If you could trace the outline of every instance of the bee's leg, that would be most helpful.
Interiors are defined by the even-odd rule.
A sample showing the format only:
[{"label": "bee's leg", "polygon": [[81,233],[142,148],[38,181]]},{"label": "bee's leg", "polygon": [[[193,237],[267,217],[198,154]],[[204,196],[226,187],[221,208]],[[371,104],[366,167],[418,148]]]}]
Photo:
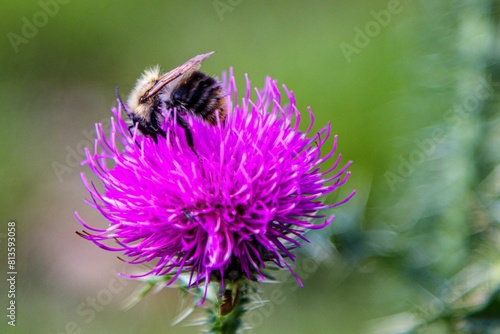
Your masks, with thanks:
[{"label": "bee's leg", "polygon": [[132,129],[136,127],[134,126],[136,125],[132,124],[128,126],[128,130],[131,137],[133,137],[133,134]]},{"label": "bee's leg", "polygon": [[162,129],[157,129],[152,132],[151,133],[150,135],[155,142],[155,144],[158,144],[158,136],[156,135],[159,135],[165,139],[166,139],[166,132]]},{"label": "bee's leg", "polygon": [[159,117],[159,111],[155,111],[151,113],[151,115],[150,124],[145,124],[147,123],[143,122],[142,126],[147,128],[147,134],[151,136],[157,145],[158,143],[158,139],[157,135],[164,137],[162,138],[166,138],[166,132],[161,128],[162,124],[161,125],[162,122]]},{"label": "bee's leg", "polygon": [[166,138],[166,132],[162,129],[158,129],[157,133],[163,137],[165,140]]},{"label": "bee's leg", "polygon": [[[133,137],[134,139],[134,133],[132,131],[133,128],[136,128],[136,123],[137,122],[133,121],[133,124],[129,125],[128,128],[129,133],[132,139]],[[138,140],[134,140],[136,145],[140,148],[141,147],[137,141]]]},{"label": "bee's leg", "polygon": [[158,144],[158,140],[157,135],[156,133],[152,133],[151,132],[150,137],[154,140],[155,144]]},{"label": "bee's leg", "polygon": [[177,119],[177,124],[181,126],[184,129],[187,143],[190,148],[195,154],[197,157],[201,159],[194,147],[194,143],[192,134],[188,124],[177,112],[176,121]]}]

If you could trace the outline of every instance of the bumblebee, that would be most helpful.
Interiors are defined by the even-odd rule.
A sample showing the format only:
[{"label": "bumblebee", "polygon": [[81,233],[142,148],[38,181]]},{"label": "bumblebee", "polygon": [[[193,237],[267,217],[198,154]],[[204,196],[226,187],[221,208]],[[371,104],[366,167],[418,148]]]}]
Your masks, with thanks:
[{"label": "bumblebee", "polygon": [[118,94],[118,98],[132,122],[132,127],[136,126],[144,135],[152,137],[156,143],[159,135],[165,138],[166,134],[162,127],[166,119],[175,115],[177,124],[184,129],[187,143],[196,155],[193,137],[189,125],[182,116],[189,113],[204,120],[211,125],[217,125],[218,119],[223,125],[227,111],[227,95],[217,79],[198,71],[203,61],[215,52],[211,52],[196,56],[174,69],[164,74],[160,74],[160,68],[156,67],[146,70],[138,80],[127,101],[127,107],[124,106]]}]

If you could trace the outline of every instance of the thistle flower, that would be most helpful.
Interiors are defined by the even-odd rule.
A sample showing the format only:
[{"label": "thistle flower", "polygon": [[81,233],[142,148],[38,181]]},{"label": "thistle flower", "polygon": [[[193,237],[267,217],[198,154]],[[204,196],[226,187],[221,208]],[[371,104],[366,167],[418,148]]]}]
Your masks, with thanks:
[{"label": "thistle flower", "polygon": [[[151,138],[135,133],[132,137],[122,116],[121,106],[114,110],[109,133],[105,133],[102,124],[96,124],[97,137],[93,151],[86,150],[86,163],[104,186],[102,192],[82,174],[82,178],[92,200],[87,202],[99,211],[109,222],[109,228],[101,229],[92,227],[75,214],[82,225],[90,231],[79,234],[106,250],[122,252],[130,264],[149,264],[153,268],[143,275],[173,275],[168,284],[173,283],[181,273],[189,273],[190,279],[189,286],[197,286],[216,280],[224,288],[224,283],[239,280],[265,280],[264,271],[268,262],[288,268],[301,284],[289,264],[296,259],[291,249],[300,246],[299,240],[307,241],[304,235],[308,230],[319,229],[329,225],[334,217],[326,217],[320,212],[347,202],[354,195],[354,191],[346,198],[335,204],[326,204],[320,199],[334,191],[346,182],[350,174],[347,170],[349,163],[336,172],[341,156],[330,162],[335,152],[337,137],[333,139],[333,147],[325,150],[325,144],[330,134],[330,124],[315,134],[311,134],[313,119],[312,111],[308,109],[311,122],[305,132],[298,130],[301,118],[292,92],[283,87],[288,103],[283,107],[277,82],[267,77],[263,91],[256,91],[256,98],[252,99],[250,82],[247,77],[245,95],[239,105],[235,81],[231,71],[228,78],[223,74],[222,84],[227,90],[230,99],[227,118],[224,125],[210,126],[197,118],[188,118],[199,157],[187,146],[183,130],[173,120],[165,123],[167,138],[156,143]],[[325,163],[330,164],[325,171],[319,167]],[[320,219],[319,225],[311,222]]]}]

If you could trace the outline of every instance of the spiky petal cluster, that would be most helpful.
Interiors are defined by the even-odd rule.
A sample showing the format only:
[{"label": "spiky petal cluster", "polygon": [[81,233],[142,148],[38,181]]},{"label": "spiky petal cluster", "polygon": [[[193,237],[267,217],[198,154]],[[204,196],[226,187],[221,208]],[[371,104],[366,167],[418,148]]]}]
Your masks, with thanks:
[{"label": "spiky petal cluster", "polygon": [[[234,78],[230,72],[229,80],[223,75],[222,84],[227,90],[230,100],[225,125],[211,126],[195,117],[188,118],[199,158],[189,148],[185,140],[184,131],[172,121],[166,123],[167,138],[156,143],[150,138],[139,135],[131,136],[119,106],[112,119],[109,134],[105,133],[102,124],[96,124],[97,137],[93,153],[87,150],[85,163],[99,179],[103,187],[102,192],[82,174],[83,181],[92,198],[89,204],[99,210],[109,222],[109,228],[100,229],[89,226],[76,214],[82,225],[91,232],[85,232],[80,235],[107,250],[123,252],[129,263],[138,264],[148,263],[153,268],[145,274],[173,275],[172,283],[180,273],[191,273],[190,285],[210,282],[214,277],[223,284],[225,278],[235,279],[234,275],[250,279],[263,278],[262,272],[268,260],[291,270],[288,261],[295,261],[290,249],[300,247],[299,239],[307,241],[303,234],[308,230],[321,228],[333,221],[333,216],[326,218],[318,212],[347,202],[354,193],[338,203],[327,205],[320,198],[331,193],[346,182],[349,175],[348,164],[336,172],[341,156],[332,161],[337,139],[335,135],[332,148],[324,149],[325,143],[330,134],[330,124],[315,134],[311,134],[313,115],[309,108],[311,122],[306,132],[299,131],[300,116],[293,93],[283,86],[288,102],[286,106],[282,106],[280,91],[275,80],[267,77],[264,89],[255,93],[256,97],[252,99],[250,82],[247,77],[246,93],[239,105]],[[312,218],[322,218],[320,225],[312,223]],[[323,172],[320,167],[323,163],[331,164]],[[116,241],[117,245],[110,246],[109,240]]]}]

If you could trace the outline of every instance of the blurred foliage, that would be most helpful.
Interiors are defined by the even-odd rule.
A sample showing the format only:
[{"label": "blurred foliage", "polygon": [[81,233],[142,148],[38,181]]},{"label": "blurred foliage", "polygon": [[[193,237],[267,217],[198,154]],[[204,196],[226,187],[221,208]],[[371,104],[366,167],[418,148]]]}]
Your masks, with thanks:
[{"label": "blurred foliage", "polygon": [[[301,111],[310,105],[316,116],[315,130],[331,120],[344,160],[354,160],[349,186],[359,192],[349,204],[334,211],[337,217],[324,234],[335,246],[321,240],[320,232],[311,233],[312,245],[306,245],[296,266],[306,286],[299,290],[289,277],[282,277],[282,303],[269,304],[246,315],[255,333],[500,333],[499,297],[500,145],[499,96],[500,4],[495,0],[397,1],[399,12],[390,16],[390,22],[371,33],[367,44],[347,57],[340,46],[345,43],[356,47],[357,29],[364,31],[394,0],[332,1],[151,1],[147,3],[115,1],[6,1],[2,6],[0,30],[5,37],[0,40],[0,99],[2,103],[1,145],[0,222],[18,221],[18,326],[11,328],[2,320],[0,331],[18,333],[62,333],[71,321],[84,333],[192,333],[194,328],[170,327],[179,309],[179,294],[164,291],[148,297],[126,312],[119,306],[139,283],[121,281],[125,287],[90,317],[79,313],[90,298],[99,297],[121,267],[116,258],[78,239],[72,232],[79,228],[72,211],[103,220],[82,204],[86,195],[79,179],[81,154],[95,123],[107,119],[115,102],[114,91],[117,84],[125,95],[144,68],[158,63],[166,70],[197,54],[214,50],[218,53],[203,65],[204,71],[216,75],[232,66],[242,88],[244,73],[248,73],[254,86],[261,86],[267,74],[294,90]],[[32,22],[49,2],[58,10],[37,28],[37,33],[15,48],[8,38],[11,33],[22,36],[25,21]],[[0,259],[5,259],[4,229],[0,231]],[[66,166],[65,173],[56,174],[54,162]],[[4,302],[5,280],[0,281],[0,301]],[[270,295],[278,289],[275,285],[261,288]],[[227,4],[223,13],[216,4]]]}]

